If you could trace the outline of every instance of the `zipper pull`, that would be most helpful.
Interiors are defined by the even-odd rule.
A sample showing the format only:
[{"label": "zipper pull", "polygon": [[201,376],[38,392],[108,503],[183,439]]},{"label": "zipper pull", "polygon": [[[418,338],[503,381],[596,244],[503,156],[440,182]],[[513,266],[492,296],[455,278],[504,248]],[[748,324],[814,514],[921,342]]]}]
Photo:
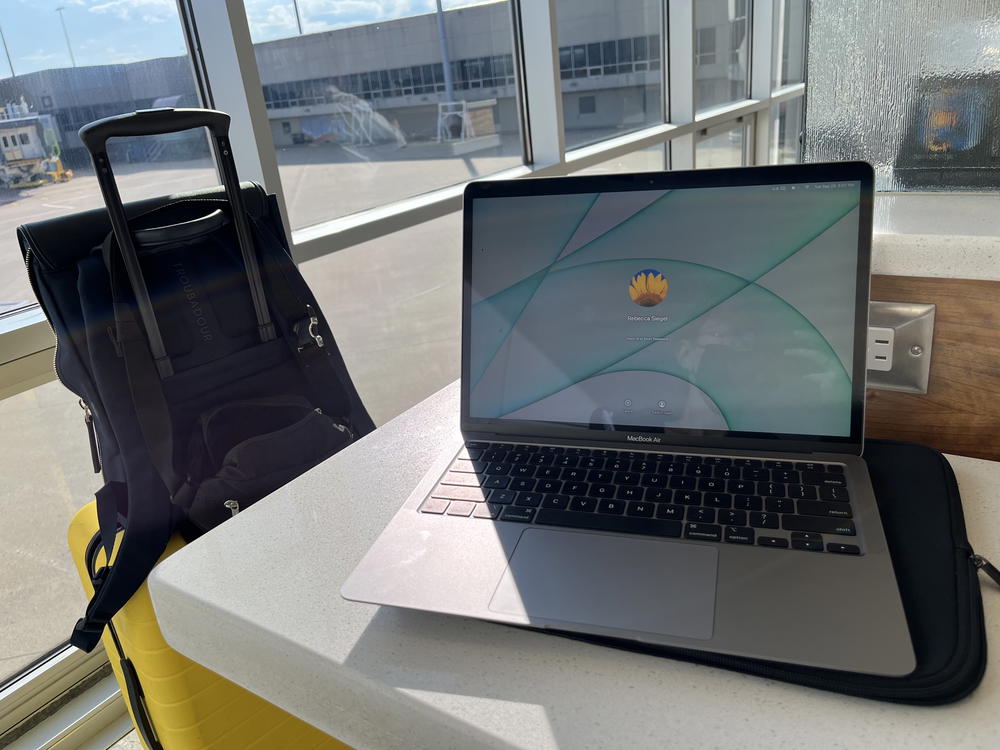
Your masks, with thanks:
[{"label": "zipper pull", "polygon": [[225,507],[230,510],[232,516],[236,516],[240,511],[240,507],[238,501],[231,499],[225,501],[224,504]]},{"label": "zipper pull", "polygon": [[315,346],[321,349],[324,345],[324,340],[318,329],[319,320],[310,304],[306,306],[306,310],[307,318],[305,330],[301,329],[302,323],[296,324],[294,328],[298,338],[298,345],[297,349],[301,352],[309,346]]},{"label": "zipper pull", "polygon": [[102,469],[92,412],[87,404],[81,399],[79,399],[79,406],[83,409],[85,424],[87,428],[94,474],[101,473]]},{"label": "zipper pull", "polygon": [[983,571],[1000,587],[1000,571],[995,567],[984,557],[974,553],[971,558],[976,569]]}]

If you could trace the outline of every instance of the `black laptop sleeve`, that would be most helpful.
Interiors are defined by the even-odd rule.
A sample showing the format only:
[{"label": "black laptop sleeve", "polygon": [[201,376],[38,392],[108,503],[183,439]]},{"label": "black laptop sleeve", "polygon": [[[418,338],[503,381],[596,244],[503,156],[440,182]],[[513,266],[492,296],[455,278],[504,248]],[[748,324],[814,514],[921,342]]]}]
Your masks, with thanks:
[{"label": "black laptop sleeve", "polygon": [[933,705],[954,702],[970,694],[980,682],[985,671],[987,648],[978,573],[982,561],[975,557],[968,540],[957,483],[953,471],[942,454],[930,448],[910,443],[868,440],[864,448],[916,654],[917,668],[906,677],[887,677],[793,665],[626,641],[607,637],[562,633],[568,637],[620,648],[719,667],[826,690],[880,700],[919,705]]}]

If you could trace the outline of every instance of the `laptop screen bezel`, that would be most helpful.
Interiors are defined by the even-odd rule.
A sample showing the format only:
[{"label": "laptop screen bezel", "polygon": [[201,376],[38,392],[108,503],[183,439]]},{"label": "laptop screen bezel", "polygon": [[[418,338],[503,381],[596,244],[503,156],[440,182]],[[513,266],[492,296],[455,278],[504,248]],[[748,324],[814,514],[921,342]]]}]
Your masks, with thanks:
[{"label": "laptop screen bezel", "polygon": [[[505,180],[487,180],[468,183],[464,193],[463,218],[463,274],[461,352],[461,428],[463,432],[495,434],[505,439],[589,441],[604,444],[618,443],[651,450],[677,445],[694,448],[794,452],[840,452],[860,455],[863,445],[864,409],[874,176],[871,165],[864,162],[839,162],[722,169]],[[858,254],[850,430],[849,436],[835,436],[701,430],[697,429],[630,426],[626,429],[599,430],[563,423],[472,417],[470,411],[471,264],[475,199],[643,190],[780,185],[854,181],[860,182]]]}]

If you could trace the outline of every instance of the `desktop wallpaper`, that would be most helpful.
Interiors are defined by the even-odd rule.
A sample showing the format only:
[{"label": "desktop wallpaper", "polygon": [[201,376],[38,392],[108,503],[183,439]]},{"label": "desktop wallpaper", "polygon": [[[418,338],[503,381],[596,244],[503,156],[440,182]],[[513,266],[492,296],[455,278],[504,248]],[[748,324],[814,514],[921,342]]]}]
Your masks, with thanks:
[{"label": "desktop wallpaper", "polygon": [[470,416],[591,425],[595,428],[655,427],[836,436],[850,435],[853,352],[860,187],[857,182],[842,182],[490,198],[473,200],[469,370]]}]

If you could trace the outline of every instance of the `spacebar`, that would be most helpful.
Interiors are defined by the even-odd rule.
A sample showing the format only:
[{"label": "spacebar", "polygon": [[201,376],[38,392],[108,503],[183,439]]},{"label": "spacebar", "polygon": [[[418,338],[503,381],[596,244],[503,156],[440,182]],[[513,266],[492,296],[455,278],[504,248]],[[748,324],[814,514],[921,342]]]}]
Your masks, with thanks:
[{"label": "spacebar", "polygon": [[589,512],[579,512],[550,509],[541,509],[536,516],[535,523],[540,524],[607,531],[670,537],[681,537],[682,523],[674,520],[662,520],[637,517],[618,516]]}]

